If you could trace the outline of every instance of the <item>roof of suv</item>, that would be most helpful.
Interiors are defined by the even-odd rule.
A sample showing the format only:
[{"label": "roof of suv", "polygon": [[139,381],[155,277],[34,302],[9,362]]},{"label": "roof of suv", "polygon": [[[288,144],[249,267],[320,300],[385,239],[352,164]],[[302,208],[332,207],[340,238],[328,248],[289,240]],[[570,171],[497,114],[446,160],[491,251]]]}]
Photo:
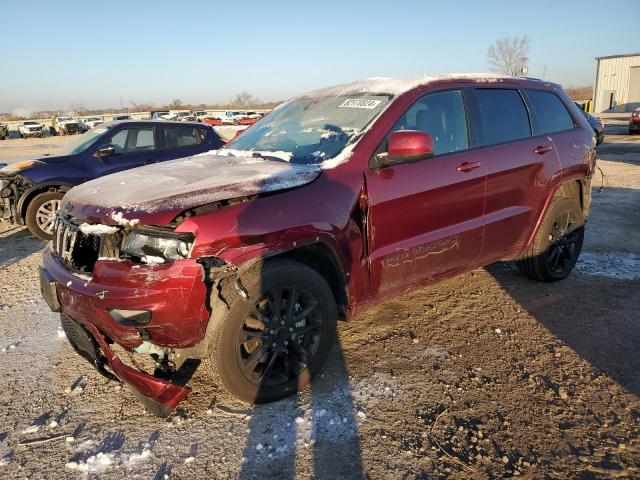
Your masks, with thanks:
[{"label": "roof of suv", "polygon": [[358,81],[334,86],[320,89],[301,95],[304,96],[338,96],[352,94],[373,93],[398,95],[408,91],[416,87],[433,83],[447,81],[464,81],[490,83],[507,81],[512,82],[521,82],[525,83],[536,82],[552,85],[552,82],[543,82],[542,80],[526,77],[516,77],[486,73],[465,73],[455,74],[409,77],[373,77]]}]

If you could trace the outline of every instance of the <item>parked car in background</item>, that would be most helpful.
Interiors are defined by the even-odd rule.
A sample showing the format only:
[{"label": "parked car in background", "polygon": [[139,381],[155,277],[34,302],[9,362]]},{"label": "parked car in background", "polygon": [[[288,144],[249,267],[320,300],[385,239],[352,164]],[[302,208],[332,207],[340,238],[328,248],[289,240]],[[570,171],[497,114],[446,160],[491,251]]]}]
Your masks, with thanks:
[{"label": "parked car in background", "polygon": [[205,111],[196,111],[192,114],[195,115],[197,121],[199,122],[203,122],[203,120],[209,116],[209,113]]},{"label": "parked car in background", "polygon": [[162,120],[164,116],[169,114],[169,111],[152,111],[151,114],[151,119],[156,120]]},{"label": "parked car in background", "polygon": [[55,116],[52,122],[51,133],[55,135],[67,135],[76,134],[80,133],[80,129],[79,122],[71,117],[65,116]]},{"label": "parked car in background", "polygon": [[184,122],[197,122],[198,120],[197,116],[193,114],[189,113],[177,116],[176,120]]},{"label": "parked car in background", "polygon": [[43,124],[37,121],[25,121],[18,124],[18,131],[21,138],[34,137],[43,137],[45,133],[45,128]]},{"label": "parked car in background", "polygon": [[171,122],[135,121],[107,122],[80,136],[53,153],[10,164],[0,170],[0,219],[27,226],[31,233],[44,240],[51,240],[56,212],[64,193],[74,186],[91,179],[138,166],[156,163],[196,154],[220,147],[225,143],[214,130],[203,125]]},{"label": "parked car in background", "polygon": [[257,122],[261,117],[261,115],[256,112],[243,112],[239,117],[238,115],[237,119],[236,123],[239,125],[251,125]]},{"label": "parked car in background", "polygon": [[592,128],[594,132],[596,140],[596,144],[599,145],[604,141],[605,135],[605,128],[603,123],[601,119],[594,116],[582,110],[580,110],[585,118],[586,118],[589,124]]},{"label": "parked car in background", "polygon": [[119,121],[130,120],[132,119],[130,115],[124,114],[119,114],[117,115],[113,115],[112,117],[112,121]]},{"label": "parked car in background", "polygon": [[8,125],[4,123],[0,122],[0,140],[2,140],[10,138],[8,127]]},{"label": "parked car in background", "polygon": [[79,124],[81,132],[85,132],[95,127],[104,123],[104,121],[101,117],[95,116],[91,116],[93,117],[88,117],[79,119]]},{"label": "parked car in background", "polygon": [[218,117],[212,116],[206,116],[201,122],[212,126],[219,126],[223,125],[223,124],[222,120]]},{"label": "parked car in background", "polygon": [[636,108],[632,113],[630,117],[629,124],[629,132],[630,134],[634,134],[640,132],[640,108]]},{"label": "parked car in background", "polygon": [[224,114],[218,117],[221,121],[223,125],[235,125],[242,116],[242,112],[240,111],[225,111]]},{"label": "parked car in background", "polygon": [[[581,251],[596,156],[592,129],[559,85],[531,79],[471,75],[413,79],[376,79],[319,90],[288,101],[217,152],[106,176],[68,191],[55,221],[54,240],[43,253],[42,294],[53,311],[59,311],[69,342],[102,371],[107,362],[112,372],[134,389],[149,408],[165,415],[191,392],[177,380],[199,363],[188,359],[208,359],[218,383],[241,400],[252,403],[274,401],[304,388],[322,367],[334,344],[337,319],[349,319],[373,304],[418,287],[506,258],[515,258],[523,275],[547,283],[568,277]],[[112,342],[134,355],[152,354],[157,368],[144,372],[121,362]]]}]

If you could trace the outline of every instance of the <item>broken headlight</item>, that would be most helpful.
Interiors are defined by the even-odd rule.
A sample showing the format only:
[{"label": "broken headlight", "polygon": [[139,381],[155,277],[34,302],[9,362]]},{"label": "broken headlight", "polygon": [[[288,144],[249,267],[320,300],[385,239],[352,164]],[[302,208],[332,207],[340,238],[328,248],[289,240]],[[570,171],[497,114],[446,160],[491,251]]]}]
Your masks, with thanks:
[{"label": "broken headlight", "polygon": [[179,236],[159,235],[151,233],[133,231],[126,236],[122,245],[121,254],[126,256],[137,257],[144,263],[154,264],[155,263],[162,263],[166,260],[178,260],[188,258],[194,238],[185,236]]}]

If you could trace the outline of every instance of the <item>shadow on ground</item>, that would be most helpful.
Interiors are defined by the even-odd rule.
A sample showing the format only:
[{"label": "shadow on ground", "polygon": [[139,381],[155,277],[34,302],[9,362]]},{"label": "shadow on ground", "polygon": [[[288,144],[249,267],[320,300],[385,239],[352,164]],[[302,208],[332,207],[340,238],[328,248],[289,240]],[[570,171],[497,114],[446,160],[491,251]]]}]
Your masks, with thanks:
[{"label": "shadow on ground", "polygon": [[[588,276],[575,272],[563,281],[550,284],[542,284],[529,280],[520,274],[511,263],[501,262],[488,266],[487,270],[518,303],[552,333],[598,370],[608,375],[628,391],[640,397],[640,323],[637,316],[637,307],[640,303],[640,279],[609,278],[605,276]],[[574,302],[578,295],[583,298],[583,302]]]},{"label": "shadow on ground", "polygon": [[26,228],[19,226],[12,226],[0,232],[0,270],[30,255],[43,249],[46,244],[42,241],[30,234]]}]

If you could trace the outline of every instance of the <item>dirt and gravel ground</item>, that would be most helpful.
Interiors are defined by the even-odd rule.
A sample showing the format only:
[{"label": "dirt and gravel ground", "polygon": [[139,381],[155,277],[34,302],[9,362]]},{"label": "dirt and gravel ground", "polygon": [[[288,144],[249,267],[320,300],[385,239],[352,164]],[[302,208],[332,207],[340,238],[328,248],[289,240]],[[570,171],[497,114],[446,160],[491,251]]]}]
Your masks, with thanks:
[{"label": "dirt and gravel ground", "polygon": [[[69,346],[60,331],[58,317],[48,311],[38,292],[37,271],[43,245],[18,227],[0,226],[0,477],[7,478],[385,478],[572,478],[583,479],[640,478],[640,143],[640,137],[623,136],[624,126],[614,118],[598,158],[609,185],[602,193],[595,192],[582,259],[569,279],[553,285],[534,283],[522,277],[509,263],[496,264],[389,301],[340,328],[340,344],[335,348],[328,367],[309,392],[274,404],[251,408],[234,401],[210,383],[205,367],[190,382],[194,392],[174,415],[164,420],[147,414],[130,392],[96,374]],[[64,139],[0,141],[0,162],[9,155],[34,153],[36,145]]]}]

